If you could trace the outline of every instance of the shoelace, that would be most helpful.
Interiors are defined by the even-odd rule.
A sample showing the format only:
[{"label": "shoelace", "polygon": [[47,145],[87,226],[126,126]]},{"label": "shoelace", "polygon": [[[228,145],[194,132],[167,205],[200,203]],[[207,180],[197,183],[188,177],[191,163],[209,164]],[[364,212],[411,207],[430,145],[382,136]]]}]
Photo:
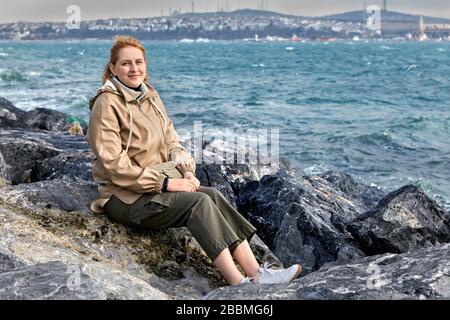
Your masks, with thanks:
[{"label": "shoelace", "polygon": [[269,262],[264,262],[263,265],[263,267],[261,268],[265,269],[269,269],[274,265],[272,264],[267,263]]},{"label": "shoelace", "polygon": [[272,264],[267,263],[269,262],[264,262],[263,266],[260,268],[258,272],[260,276],[269,275],[273,275],[275,274],[277,270],[269,269],[274,265]]},{"label": "shoelace", "polygon": [[263,266],[262,267],[259,271],[261,273],[272,274],[274,270],[273,270],[270,268],[274,265],[272,264],[267,263],[269,262],[264,262]]}]

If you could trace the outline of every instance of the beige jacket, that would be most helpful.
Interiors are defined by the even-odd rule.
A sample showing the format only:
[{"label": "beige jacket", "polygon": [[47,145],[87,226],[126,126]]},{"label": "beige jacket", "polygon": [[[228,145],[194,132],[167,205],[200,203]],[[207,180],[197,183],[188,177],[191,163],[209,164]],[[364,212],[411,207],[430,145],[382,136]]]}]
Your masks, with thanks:
[{"label": "beige jacket", "polygon": [[106,82],[104,86],[98,90],[96,96],[90,100],[91,113],[87,135],[87,140],[96,156],[92,166],[93,178],[99,185],[100,197],[91,204],[91,209],[98,214],[104,212],[103,205],[114,195],[127,204],[133,204],[143,193],[160,193],[164,176],[151,168],[153,165],[168,161],[176,161],[181,172],[191,171],[195,174],[195,161],[187,151],[179,142],[179,137],[175,130],[172,122],[166,112],[163,102],[154,88],[146,83],[141,85],[141,92],[137,92],[126,87],[113,77]]}]

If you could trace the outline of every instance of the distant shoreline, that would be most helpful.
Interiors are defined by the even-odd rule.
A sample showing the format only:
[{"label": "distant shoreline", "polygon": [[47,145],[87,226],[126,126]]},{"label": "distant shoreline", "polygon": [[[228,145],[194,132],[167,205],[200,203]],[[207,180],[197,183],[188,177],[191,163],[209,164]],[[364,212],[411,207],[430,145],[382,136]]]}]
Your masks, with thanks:
[{"label": "distant shoreline", "polygon": [[347,12],[339,14],[319,17],[308,17],[282,14],[275,12],[256,10],[241,10],[230,12],[206,13],[194,13],[176,14],[164,17],[99,19],[95,20],[82,20],[81,15],[77,21],[63,22],[19,22],[4,24],[0,24],[0,39],[9,40],[58,40],[93,39],[93,41],[108,40],[119,34],[129,34],[142,40],[173,41],[179,41],[183,39],[206,39],[222,41],[240,41],[257,37],[261,39],[268,38],[298,39],[313,41],[327,41],[327,39],[341,39],[345,40],[357,38],[361,39],[400,38],[407,40],[416,40],[433,39],[450,40],[450,19],[435,18],[377,9],[377,24],[373,23],[373,15],[363,10]]},{"label": "distant shoreline", "polygon": [[[227,40],[205,39],[209,41],[197,41],[197,39],[166,40],[161,40],[157,39],[153,40],[143,39],[142,42],[147,43],[174,43],[197,44],[220,43],[245,43],[262,44],[266,43],[275,44],[306,44],[311,43],[315,44],[320,43],[335,44],[350,43],[359,43],[363,44],[370,43],[450,43],[450,39],[430,39],[426,41],[387,38],[373,39],[362,39],[355,41],[351,39],[337,39],[335,40],[319,39],[312,40],[308,39],[298,42],[289,40],[279,41],[271,41],[263,38],[257,41],[246,39]],[[101,38],[99,39],[33,39],[21,40],[13,39],[9,40],[5,39],[0,39],[0,43],[47,43],[45,42],[54,43],[79,43],[77,42],[88,43],[93,42],[110,43],[114,41],[114,38],[108,39]],[[188,42],[182,40],[193,40]]]}]

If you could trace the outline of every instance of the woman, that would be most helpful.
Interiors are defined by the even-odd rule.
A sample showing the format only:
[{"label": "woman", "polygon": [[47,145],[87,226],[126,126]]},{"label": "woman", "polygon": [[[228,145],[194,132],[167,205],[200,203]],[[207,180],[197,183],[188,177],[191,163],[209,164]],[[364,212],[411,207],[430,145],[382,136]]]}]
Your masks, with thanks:
[{"label": "woman", "polygon": [[[297,277],[301,270],[300,264],[287,269],[275,270],[260,268],[252,252],[248,242],[257,230],[235,210],[217,189],[201,186],[199,181],[195,176],[195,161],[180,143],[172,122],[168,116],[162,101],[155,89],[148,83],[147,64],[145,48],[137,39],[130,37],[117,37],[111,50],[110,61],[106,66],[103,77],[103,86],[90,101],[91,114],[87,136],[87,140],[96,156],[93,167],[94,180],[98,183],[100,196],[91,206],[92,210],[98,213],[105,212],[113,220],[136,228],[157,229],[186,226],[231,286],[246,282],[263,283],[286,283]],[[157,164],[173,160],[184,177],[179,179],[169,179],[151,167]],[[246,278],[241,274],[234,263],[233,256],[248,276]]]}]

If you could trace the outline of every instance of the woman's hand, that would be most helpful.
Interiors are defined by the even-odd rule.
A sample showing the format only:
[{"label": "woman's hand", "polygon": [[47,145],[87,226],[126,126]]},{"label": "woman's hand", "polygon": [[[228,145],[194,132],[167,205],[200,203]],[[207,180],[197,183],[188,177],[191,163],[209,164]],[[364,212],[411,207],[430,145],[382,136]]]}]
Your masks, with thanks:
[{"label": "woman's hand", "polygon": [[196,189],[198,189],[200,185],[200,182],[195,176],[192,172],[188,171],[186,171],[184,175],[184,178],[190,180],[194,182],[196,186]]},{"label": "woman's hand", "polygon": [[197,189],[195,182],[189,179],[183,178],[185,179],[169,179],[168,185],[167,187],[167,191],[172,192],[195,192]]}]

